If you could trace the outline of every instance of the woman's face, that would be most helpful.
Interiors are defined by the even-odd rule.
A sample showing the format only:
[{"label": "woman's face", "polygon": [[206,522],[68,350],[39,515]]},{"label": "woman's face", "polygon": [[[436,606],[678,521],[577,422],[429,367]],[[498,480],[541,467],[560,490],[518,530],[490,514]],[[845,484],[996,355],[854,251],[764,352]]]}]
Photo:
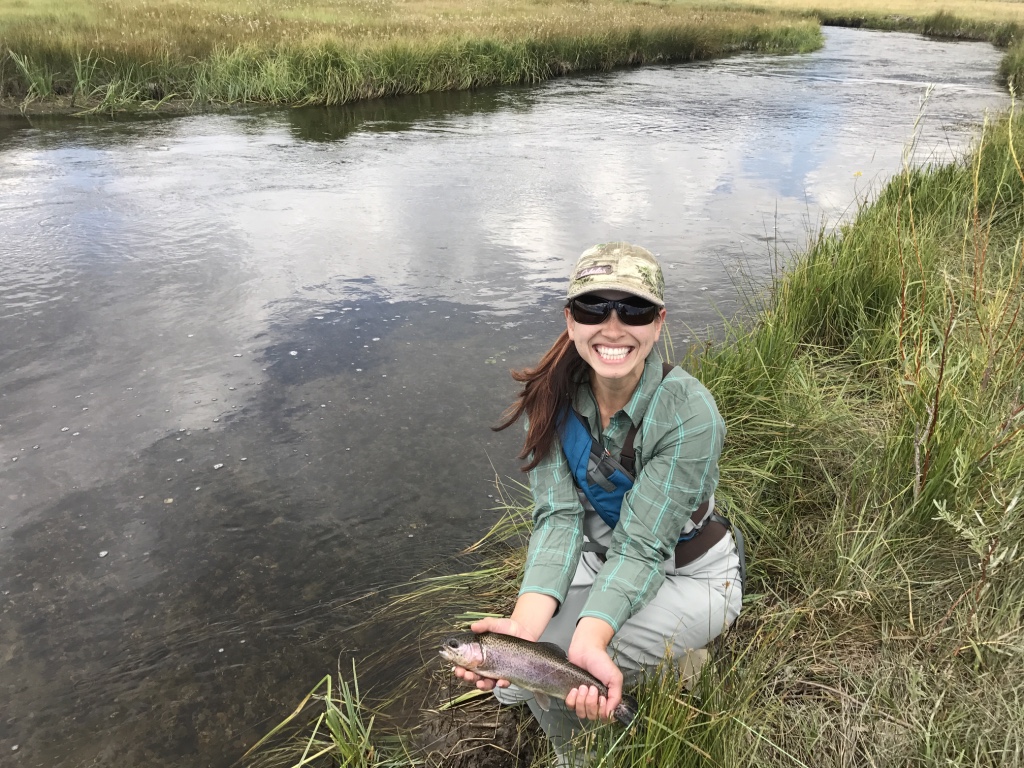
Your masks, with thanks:
[{"label": "woman's face", "polygon": [[[622,379],[638,381],[642,373],[645,360],[659,338],[666,312],[662,308],[653,323],[641,326],[624,325],[614,310],[600,325],[589,325],[576,322],[567,306],[565,314],[569,337],[573,340],[580,355],[598,377],[609,381]],[[613,300],[627,298],[630,294],[619,291],[597,291],[591,295]]]}]

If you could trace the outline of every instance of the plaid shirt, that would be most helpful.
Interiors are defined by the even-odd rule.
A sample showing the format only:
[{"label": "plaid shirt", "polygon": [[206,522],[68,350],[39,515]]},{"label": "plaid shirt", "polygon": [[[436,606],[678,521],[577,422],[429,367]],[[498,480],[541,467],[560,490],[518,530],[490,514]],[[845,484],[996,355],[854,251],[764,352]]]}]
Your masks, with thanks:
[{"label": "plaid shirt", "polygon": [[[662,360],[654,351],[648,356],[639,384],[625,408],[613,415],[604,433],[592,435],[616,458],[632,423],[640,425],[636,441],[636,480],[624,499],[619,522],[612,533],[607,559],[597,576],[581,615],[602,618],[618,631],[624,622],[652,599],[665,579],[665,562],[672,557],[679,535],[693,529],[690,515],[713,494],[719,479],[718,461],[725,437],[725,424],[708,389],[678,366],[662,381]],[[528,474],[534,501],[533,524],[521,593],[538,592],[564,601],[583,548],[584,512],[566,459],[556,438],[550,453]],[[574,401],[575,409],[590,422],[592,433],[600,428],[600,413],[591,388],[586,382],[578,389]]]}]

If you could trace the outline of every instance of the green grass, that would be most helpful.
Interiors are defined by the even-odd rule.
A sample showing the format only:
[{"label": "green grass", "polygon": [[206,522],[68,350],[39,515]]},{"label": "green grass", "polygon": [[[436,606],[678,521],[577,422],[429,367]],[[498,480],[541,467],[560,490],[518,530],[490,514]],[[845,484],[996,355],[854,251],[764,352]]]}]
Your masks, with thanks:
[{"label": "green grass", "polygon": [[212,0],[74,0],[63,6],[44,0],[25,0],[0,9],[0,102],[25,107],[107,110],[123,107],[198,106],[241,103],[323,105],[413,93],[537,82],[566,74],[647,63],[703,59],[745,50],[788,52],[813,50],[822,44],[815,21],[771,14],[724,10],[709,14],[686,5],[615,0],[539,2],[511,0],[498,4],[435,0],[298,0],[280,5]]},{"label": "green grass", "polygon": [[[720,489],[748,536],[750,586],[739,622],[715,647],[693,694],[670,671],[639,691],[644,713],[631,733],[610,725],[591,734],[580,749],[595,749],[607,768],[658,766],[1008,766],[1024,764],[1024,345],[1024,118],[995,120],[965,159],[941,167],[905,168],[839,232],[821,236],[783,268],[750,315],[728,326],[724,337],[693,346],[683,363],[712,390],[729,426]],[[390,610],[415,617],[424,638],[484,611],[507,612],[514,597],[528,527],[526,507],[510,498],[511,515],[482,541],[483,559],[462,572],[423,581]]]}]

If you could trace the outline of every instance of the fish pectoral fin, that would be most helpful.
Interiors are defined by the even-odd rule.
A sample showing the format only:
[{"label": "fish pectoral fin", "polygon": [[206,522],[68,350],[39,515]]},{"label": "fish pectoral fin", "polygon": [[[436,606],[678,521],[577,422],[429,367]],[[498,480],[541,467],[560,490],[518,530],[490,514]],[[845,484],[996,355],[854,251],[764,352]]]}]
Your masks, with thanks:
[{"label": "fish pectoral fin", "polygon": [[549,696],[543,692],[534,691],[533,694],[535,700],[539,707],[544,711],[549,711],[551,702]]}]

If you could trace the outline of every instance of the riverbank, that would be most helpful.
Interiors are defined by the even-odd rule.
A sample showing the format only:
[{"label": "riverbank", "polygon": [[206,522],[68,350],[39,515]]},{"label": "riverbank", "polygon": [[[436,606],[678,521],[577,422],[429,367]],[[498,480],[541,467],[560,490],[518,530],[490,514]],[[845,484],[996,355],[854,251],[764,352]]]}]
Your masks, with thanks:
[{"label": "riverbank", "polygon": [[[750,582],[741,619],[715,647],[693,696],[672,675],[640,691],[645,728],[626,734],[611,726],[593,736],[604,766],[861,765],[983,766],[1016,764],[1024,748],[1024,556],[1024,405],[1019,374],[1024,362],[1024,118],[990,124],[971,153],[948,166],[903,170],[839,232],[821,236],[782,269],[748,317],[726,328],[725,340],[695,345],[682,361],[714,394],[729,428],[719,491],[747,535]],[[440,631],[481,611],[507,611],[522,563],[527,511],[509,499],[510,516],[480,544],[484,555],[458,574],[425,581],[388,609],[388,619],[418,630],[426,671],[410,677],[417,686],[440,666],[430,652]],[[479,708],[475,727],[464,727],[454,750],[478,750],[470,765],[515,765],[507,742],[481,763],[484,747],[499,734],[519,736],[516,714],[490,709],[470,692],[468,705]],[[349,764],[362,766],[413,765],[413,752],[382,747]],[[433,693],[434,721],[463,726],[448,710],[466,703]],[[307,732],[299,746],[352,757],[323,730],[310,741]],[[340,699],[336,722],[359,717],[351,695]],[[294,765],[299,751],[287,763],[266,754],[252,765]],[[511,742],[531,766],[544,755]],[[423,613],[439,624],[424,630]]]},{"label": "riverbank", "polygon": [[130,109],[197,109],[234,104],[327,105],[398,95],[537,82],[566,74],[650,63],[706,59],[746,50],[787,53],[813,50],[821,46],[821,34],[814,20],[769,13],[728,10],[709,12],[678,4],[621,3],[610,0],[540,4],[514,0],[501,6],[470,5],[452,0],[342,1],[328,8],[307,0],[280,7],[212,0],[151,3],[146,0],[77,1],[67,4],[35,0],[0,11],[0,104],[8,111],[116,111]]}]

